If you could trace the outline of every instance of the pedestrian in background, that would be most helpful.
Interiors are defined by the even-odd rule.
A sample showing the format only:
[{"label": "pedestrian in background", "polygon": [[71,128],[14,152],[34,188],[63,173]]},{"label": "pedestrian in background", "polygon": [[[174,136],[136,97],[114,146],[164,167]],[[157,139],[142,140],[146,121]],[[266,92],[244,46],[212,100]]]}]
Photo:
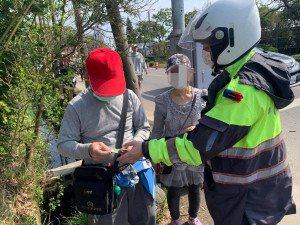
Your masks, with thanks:
[{"label": "pedestrian in background", "polygon": [[138,47],[137,45],[133,45],[132,48],[131,56],[135,71],[136,77],[137,75],[139,89],[141,90],[141,84],[143,80],[143,73],[145,70],[146,76],[148,73],[145,61],[143,55],[139,52],[138,51]]},{"label": "pedestrian in background", "polygon": [[[57,147],[60,154],[66,157],[77,159],[84,159],[84,164],[92,164],[101,163],[114,165],[117,154],[111,152],[111,149],[115,149],[118,135],[124,95],[126,87],[122,61],[118,53],[112,50],[104,48],[99,48],[92,51],[86,60],[86,68],[89,76],[90,86],[70,101],[66,109],[60,129]],[[156,220],[155,217],[155,205],[154,201],[155,191],[155,175],[154,170],[149,160],[142,160],[143,166],[138,169],[141,171],[133,170],[130,164],[124,171],[131,171],[129,175],[124,177],[129,179],[127,181],[119,172],[116,176],[117,183],[121,188],[121,192],[117,199],[118,203],[118,207],[110,214],[98,216],[88,215],[89,224],[104,225],[119,225],[123,224],[138,225],[154,225]],[[124,141],[135,140],[147,140],[150,135],[150,127],[140,101],[133,91],[128,90],[128,104],[124,135]]]},{"label": "pedestrian in background", "polygon": [[[168,76],[169,83],[173,88],[155,97],[155,102],[154,123],[152,131],[152,139],[158,139],[165,137],[173,136],[179,133],[184,133],[193,130],[197,124],[201,116],[201,110],[205,107],[206,103],[202,98],[202,96],[207,96],[207,90],[200,90],[189,85],[189,83],[193,78],[193,70],[189,59],[186,55],[180,54],[175,54],[168,59],[166,73]],[[201,195],[201,188],[204,177],[204,165],[197,166],[189,165],[185,163],[176,163],[171,168],[171,172],[168,174],[159,174],[160,182],[167,187],[167,198],[168,206],[172,220],[170,225],[180,225],[181,223],[179,219],[180,215],[180,195],[184,188],[188,188],[188,198],[189,204],[188,215],[189,213],[188,222],[191,225],[201,225],[201,223],[197,217],[200,205]]]},{"label": "pedestrian in background", "polygon": [[84,80],[84,71],[80,66],[79,70],[81,78],[82,83]]},{"label": "pedestrian in background", "polygon": [[72,80],[72,87],[75,88],[76,86],[76,81],[77,79],[75,75]]}]

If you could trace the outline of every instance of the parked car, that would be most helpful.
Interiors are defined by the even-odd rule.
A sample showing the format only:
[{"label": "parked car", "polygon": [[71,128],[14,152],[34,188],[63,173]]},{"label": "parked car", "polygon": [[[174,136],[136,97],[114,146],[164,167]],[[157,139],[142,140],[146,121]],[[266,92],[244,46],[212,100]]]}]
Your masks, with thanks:
[{"label": "parked car", "polygon": [[263,49],[259,48],[255,48],[255,52],[260,53],[260,54],[269,58],[273,58],[274,59],[282,62],[285,63],[291,76],[290,82],[290,86],[295,86],[300,84],[300,65],[293,57],[283,54],[275,52],[264,51]]}]

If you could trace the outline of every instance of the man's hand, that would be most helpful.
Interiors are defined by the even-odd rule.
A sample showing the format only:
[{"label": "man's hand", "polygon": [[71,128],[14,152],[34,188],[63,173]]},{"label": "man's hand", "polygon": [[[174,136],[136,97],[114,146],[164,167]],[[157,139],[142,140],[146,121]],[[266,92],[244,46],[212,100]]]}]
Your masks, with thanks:
[{"label": "man's hand", "polygon": [[146,75],[148,75],[148,71],[145,71]]},{"label": "man's hand", "polygon": [[123,143],[123,147],[130,149],[130,148],[132,149],[125,153],[121,156],[117,158],[117,161],[121,161],[123,163],[134,163],[139,160],[139,159],[143,157],[142,150],[142,142],[140,141],[131,141],[124,144]]},{"label": "man's hand", "polygon": [[181,133],[185,133],[193,130],[194,128],[195,130],[195,126],[191,126],[181,131]]},{"label": "man's hand", "polygon": [[104,143],[100,142],[95,142],[91,144],[90,143],[88,151],[91,157],[94,161],[99,161],[104,159],[108,157],[111,153],[111,152],[110,148],[105,145]]}]

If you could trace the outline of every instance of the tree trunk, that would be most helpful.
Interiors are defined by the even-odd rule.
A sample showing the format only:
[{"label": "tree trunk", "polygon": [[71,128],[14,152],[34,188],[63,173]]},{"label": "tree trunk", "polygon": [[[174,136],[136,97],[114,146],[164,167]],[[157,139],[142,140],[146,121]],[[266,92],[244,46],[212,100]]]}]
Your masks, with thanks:
[{"label": "tree trunk", "polygon": [[116,48],[122,59],[126,83],[127,88],[132,90],[138,97],[141,101],[141,95],[138,86],[137,77],[135,74],[134,66],[129,51],[129,47],[126,34],[125,31],[122,21],[121,15],[118,6],[118,2],[113,0],[106,0],[106,4],[107,12],[111,26],[116,46]]},{"label": "tree trunk", "polygon": [[[82,17],[81,13],[80,8],[76,0],[72,0],[76,25],[77,31],[77,37],[80,47],[80,49],[79,50],[82,63],[81,65],[82,67],[83,73],[85,76],[85,78],[89,78],[88,77],[85,66],[85,60],[88,56],[87,50],[85,49],[84,40],[84,35],[83,26]],[[85,82],[86,87],[90,86],[89,85],[89,82]]]},{"label": "tree trunk", "polygon": [[38,140],[40,132],[41,121],[43,108],[44,97],[43,93],[40,97],[37,107],[37,111],[35,120],[34,133],[34,138],[32,142],[28,144],[26,144],[26,161],[25,161],[27,166],[31,164],[31,162],[34,152],[34,150]]}]

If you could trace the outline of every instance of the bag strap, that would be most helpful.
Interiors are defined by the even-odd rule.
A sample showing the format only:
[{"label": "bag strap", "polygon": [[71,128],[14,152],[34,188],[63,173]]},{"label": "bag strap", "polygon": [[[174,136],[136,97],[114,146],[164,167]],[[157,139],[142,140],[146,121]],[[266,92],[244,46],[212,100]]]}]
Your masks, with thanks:
[{"label": "bag strap", "polygon": [[[123,141],[124,137],[124,133],[126,120],[127,115],[128,101],[128,89],[126,88],[124,93],[123,94],[123,103],[121,115],[119,130],[118,137],[117,141],[116,148],[121,148],[122,146]],[[114,165],[115,171],[117,171],[118,166],[118,162],[116,159]],[[82,165],[84,165],[84,160],[82,160]]]},{"label": "bag strap", "polygon": [[182,130],[188,119],[194,107],[196,101],[196,97],[195,94],[192,102],[191,109],[183,124],[181,127],[180,132]]},{"label": "bag strap", "polygon": [[[121,148],[123,143],[125,127],[127,114],[128,102],[128,89],[126,88],[124,93],[123,96],[123,103],[121,115],[119,130],[118,137],[116,145],[116,148]],[[115,160],[114,166],[115,170],[116,172],[117,170],[119,161]]]},{"label": "bag strap", "polygon": [[118,137],[116,145],[116,148],[121,148],[123,143],[124,136],[124,132],[125,128],[127,114],[128,102],[128,90],[126,89],[123,95],[123,104],[121,116],[119,130]]}]

